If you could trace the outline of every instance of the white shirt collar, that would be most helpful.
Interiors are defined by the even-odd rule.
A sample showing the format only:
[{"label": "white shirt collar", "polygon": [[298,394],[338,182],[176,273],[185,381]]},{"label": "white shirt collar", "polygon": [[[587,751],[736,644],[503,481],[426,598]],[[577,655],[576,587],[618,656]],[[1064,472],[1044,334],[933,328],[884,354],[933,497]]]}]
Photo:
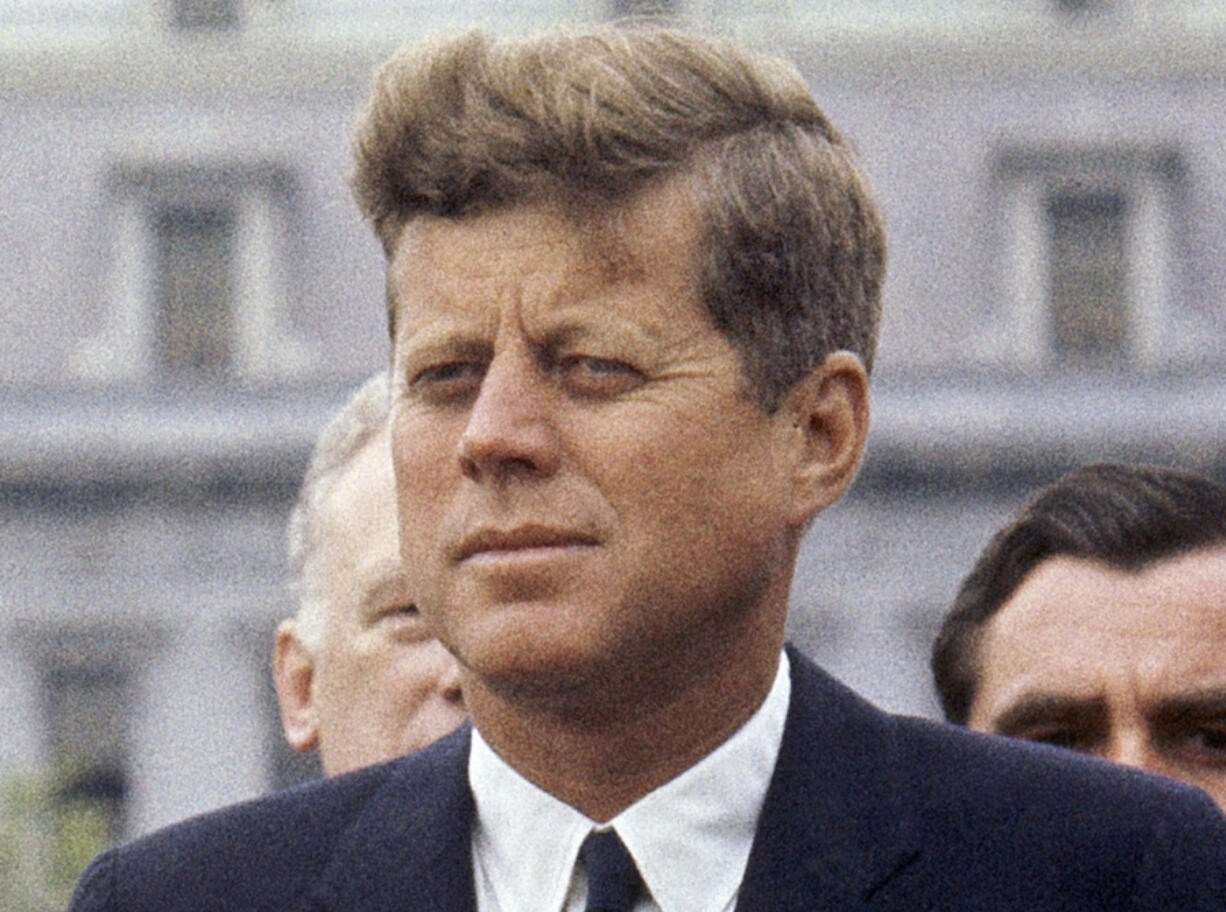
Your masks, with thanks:
[{"label": "white shirt collar", "polygon": [[[647,795],[610,821],[634,858],[654,901],[638,908],[671,912],[706,912],[731,908],[744,874],[760,814],[782,739],[791,689],[788,659],[782,655],[773,685],[761,706],[738,731],[694,766]],[[494,753],[478,732],[474,731],[469,763],[469,777],[477,810],[472,842],[479,912],[554,912],[582,908],[585,880],[575,874],[575,861],[585,836],[599,825],[523,778]]]}]

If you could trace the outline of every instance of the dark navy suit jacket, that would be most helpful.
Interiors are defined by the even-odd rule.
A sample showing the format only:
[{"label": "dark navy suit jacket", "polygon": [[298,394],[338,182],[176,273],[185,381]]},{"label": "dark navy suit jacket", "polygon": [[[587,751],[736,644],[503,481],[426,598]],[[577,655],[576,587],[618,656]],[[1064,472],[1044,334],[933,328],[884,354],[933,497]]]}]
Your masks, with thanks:
[{"label": "dark navy suit jacket", "polygon": [[[880,713],[792,651],[793,692],[783,743],[740,893],[739,912],[825,910],[1035,912],[1075,910],[1226,912],[1226,821],[1201,792],[1061,751],[975,735],[955,728]],[[100,855],[81,878],[71,912],[295,912],[301,910],[416,912],[474,912],[470,831],[474,810],[465,774],[470,732],[464,729],[428,749],[380,766],[284,791],[191,820]]]}]

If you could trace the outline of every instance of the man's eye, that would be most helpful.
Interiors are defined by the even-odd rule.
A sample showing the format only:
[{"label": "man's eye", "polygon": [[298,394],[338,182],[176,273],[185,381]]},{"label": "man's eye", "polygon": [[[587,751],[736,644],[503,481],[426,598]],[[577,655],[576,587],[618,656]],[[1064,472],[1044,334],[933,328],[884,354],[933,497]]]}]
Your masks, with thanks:
[{"label": "man's eye", "polygon": [[407,643],[422,641],[432,636],[416,605],[412,603],[405,603],[388,608],[380,617],[380,622],[395,641]]},{"label": "man's eye", "polygon": [[560,359],[559,366],[563,381],[568,387],[582,395],[595,396],[614,396],[635,388],[643,382],[643,374],[633,366],[620,360],[589,356],[571,356]]},{"label": "man's eye", "polygon": [[1203,729],[1199,734],[1199,738],[1206,748],[1218,751],[1226,752],[1226,722],[1220,727]]},{"label": "man's eye", "polygon": [[1216,721],[1190,726],[1177,739],[1182,750],[1195,758],[1198,763],[1203,764],[1226,766],[1226,720]]},{"label": "man's eye", "polygon": [[419,618],[420,614],[416,605],[412,603],[405,603],[401,604],[390,605],[380,610],[377,615],[377,620],[384,622],[398,622],[413,621]]},{"label": "man's eye", "polygon": [[1047,744],[1068,749],[1076,749],[1080,743],[1078,736],[1074,733],[1070,732],[1059,732],[1049,734],[1039,738],[1031,739]]},{"label": "man's eye", "polygon": [[411,380],[411,387],[426,397],[447,400],[466,396],[476,391],[480,384],[483,369],[480,364],[469,361],[453,361],[430,366],[416,373]]},{"label": "man's eye", "polygon": [[1042,727],[1019,732],[1012,736],[1025,740],[1049,745],[1066,749],[1086,752],[1091,749],[1090,740],[1086,733],[1071,729],[1051,727]]}]

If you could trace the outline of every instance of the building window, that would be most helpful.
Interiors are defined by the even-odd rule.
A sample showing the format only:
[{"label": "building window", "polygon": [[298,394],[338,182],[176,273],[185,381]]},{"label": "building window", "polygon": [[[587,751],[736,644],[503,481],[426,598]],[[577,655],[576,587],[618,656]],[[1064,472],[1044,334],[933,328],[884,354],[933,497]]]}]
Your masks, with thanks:
[{"label": "building window", "polygon": [[612,18],[643,17],[665,17],[678,15],[678,0],[612,0],[611,7]]},{"label": "building window", "polygon": [[235,213],[232,206],[217,205],[201,206],[162,204],[155,207],[153,226],[155,246],[155,319],[154,336],[158,367],[169,376],[213,378],[222,377],[230,370],[233,361],[234,333]]},{"label": "building window", "polygon": [[1058,16],[1068,22],[1086,22],[1119,21],[1120,17],[1127,14],[1134,5],[1134,0],[1052,0],[1051,5]]},{"label": "building window", "polygon": [[1108,8],[1111,4],[1111,0],[1054,0],[1054,5],[1057,11],[1063,14],[1074,14],[1091,13]]},{"label": "building window", "polygon": [[189,30],[218,30],[236,28],[240,21],[240,0],[170,0],[170,16],[172,26],[178,29]]},{"label": "building window", "polygon": [[1131,349],[1127,308],[1126,235],[1127,202],[1125,194],[1119,190],[1091,191],[1056,189],[1049,192],[1044,205],[1049,237],[1049,300],[1052,353],[1056,356],[1090,363],[1124,355]]},{"label": "building window", "polygon": [[43,682],[50,733],[52,765],[56,773],[56,801],[61,815],[89,822],[101,828],[109,842],[118,842],[123,835],[127,758],[126,724],[129,714],[127,677],[111,669],[68,665],[47,668]]},{"label": "building window", "polygon": [[302,374],[314,361],[309,348],[292,336],[286,326],[290,253],[287,249],[294,184],[290,171],[273,163],[215,163],[119,164],[108,175],[111,206],[111,271],[105,289],[106,314],[100,331],[82,340],[71,358],[71,370],[81,379],[109,382],[153,379],[185,382],[284,379]]},{"label": "building window", "polygon": [[1186,322],[1179,293],[1181,257],[1177,255],[1182,236],[1184,162],[1173,148],[1011,147],[995,157],[991,206],[998,238],[994,318],[985,325],[977,346],[986,360],[1031,366],[1085,368],[1126,365],[1143,367],[1157,362],[1158,355],[1189,347],[1176,339]]}]

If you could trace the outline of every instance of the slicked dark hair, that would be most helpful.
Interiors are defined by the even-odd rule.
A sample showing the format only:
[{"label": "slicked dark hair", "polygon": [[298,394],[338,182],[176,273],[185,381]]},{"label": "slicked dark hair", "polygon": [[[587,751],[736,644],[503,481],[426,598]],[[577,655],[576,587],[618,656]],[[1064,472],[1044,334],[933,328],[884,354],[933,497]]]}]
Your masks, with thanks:
[{"label": "slicked dark hair", "polygon": [[[789,389],[835,350],[851,350],[871,369],[877,335],[885,257],[884,235],[876,204],[850,146],[827,119],[794,67],[778,59],[753,56],[729,45],[664,27],[639,25],[554,30],[526,38],[494,40],[479,31],[403,49],[377,71],[370,100],[355,126],[353,191],[389,258],[406,223],[423,215],[457,218],[528,203],[555,202],[575,215],[610,209],[657,182],[678,174],[685,179],[704,226],[699,267],[701,297],[716,327],[738,349],[751,391],[771,411]],[[394,333],[394,309],[389,295],[389,325]]]},{"label": "slicked dark hair", "polygon": [[995,534],[965,578],[934,643],[930,666],[946,720],[965,725],[974,701],[980,672],[979,651],[984,627],[1034,568],[1047,559],[1063,555],[1099,561],[1118,570],[1137,572],[1155,562],[1203,548],[1226,543],[1226,486],[1200,474],[1167,467],[1102,463],[1079,468],[1039,491],[1006,526]]}]

